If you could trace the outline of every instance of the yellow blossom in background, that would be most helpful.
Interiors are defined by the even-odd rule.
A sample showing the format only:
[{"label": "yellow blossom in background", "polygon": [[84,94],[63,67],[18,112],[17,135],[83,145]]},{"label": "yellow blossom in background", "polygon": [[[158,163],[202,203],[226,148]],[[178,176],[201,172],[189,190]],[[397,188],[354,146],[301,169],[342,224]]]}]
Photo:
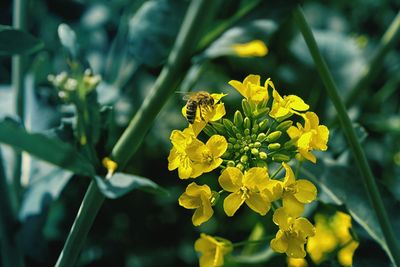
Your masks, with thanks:
[{"label": "yellow blossom in background", "polygon": [[193,167],[193,163],[188,156],[186,152],[186,149],[189,143],[190,143],[196,138],[191,128],[187,128],[182,131],[176,130],[172,131],[170,138],[171,142],[172,142],[173,146],[168,157],[168,168],[171,172],[171,170],[178,169],[178,174],[179,178],[184,179],[191,177],[194,171]]},{"label": "yellow blossom in background", "polygon": [[266,168],[256,167],[250,169],[243,174],[237,167],[229,167],[224,170],[219,178],[219,183],[224,190],[232,193],[224,199],[223,206],[226,214],[232,217],[244,202],[254,211],[264,216],[269,210],[271,205],[267,195],[262,192],[268,188],[270,182],[268,173]]},{"label": "yellow blossom in background", "polygon": [[[212,122],[220,120],[226,113],[224,103],[220,102],[220,101],[226,94],[221,93],[219,94],[210,94],[211,96],[214,100],[214,106],[210,107],[198,107],[197,108],[196,116],[193,124],[189,125],[189,129],[190,127],[196,136],[200,133],[207,124],[208,122]],[[186,119],[186,114],[187,104],[182,108],[182,114]],[[202,116],[200,116],[200,115],[199,109],[201,108]]]},{"label": "yellow blossom in background", "polygon": [[233,87],[243,96],[249,101],[251,101],[257,103],[264,102],[268,101],[269,97],[267,87],[269,83],[269,79],[266,81],[265,86],[261,86],[260,83],[260,76],[251,74],[252,75],[248,75],[244,80],[243,83],[239,81],[235,80],[232,80],[228,83]]},{"label": "yellow blossom in background", "polygon": [[207,221],[211,218],[214,212],[213,211],[211,203],[212,195],[211,189],[206,185],[200,186],[193,182],[187,186],[186,190],[179,198],[179,204],[185,208],[190,209],[196,209],[192,217],[192,221],[193,225],[198,226]]},{"label": "yellow blossom in background", "polygon": [[297,123],[297,127],[291,126],[287,131],[289,137],[293,140],[297,140],[296,142],[298,149],[299,153],[305,158],[310,161],[314,163],[316,162],[316,158],[310,151],[314,150],[318,150],[325,151],[327,148],[327,144],[329,136],[329,132],[328,128],[324,125],[319,125],[319,119],[317,115],[313,112],[306,112],[303,116],[305,122],[304,127],[299,123]]},{"label": "yellow blossom in background", "polygon": [[271,248],[275,251],[281,253],[286,253],[287,257],[298,258],[304,258],[306,255],[304,248],[305,243],[307,242],[307,238],[315,235],[315,230],[313,226],[307,219],[302,217],[298,218],[292,216],[286,211],[284,207],[281,207],[276,210],[273,216],[273,220],[275,224],[279,226],[279,230],[276,235],[276,236],[270,243]]},{"label": "yellow blossom in background", "polygon": [[238,56],[243,57],[262,57],[268,54],[268,49],[264,42],[260,40],[254,40],[252,41],[247,43],[241,44],[236,44],[232,46],[234,51]]},{"label": "yellow blossom in background", "polygon": [[223,161],[221,157],[227,149],[228,144],[224,136],[218,135],[213,135],[205,144],[197,139],[193,139],[193,141],[187,146],[186,151],[187,154],[193,163],[193,171],[192,176],[193,178],[197,177],[203,173],[209,172],[215,169],[220,166]]},{"label": "yellow blossom in background", "polygon": [[195,250],[201,253],[200,259],[199,263],[200,267],[216,267],[223,266],[224,262],[224,256],[231,252],[233,248],[232,243],[228,240],[221,238],[217,237],[213,237],[202,233],[199,239],[195,243]]},{"label": "yellow blossom in background", "polygon": [[316,214],[315,219],[316,236],[310,238],[307,247],[307,251],[314,263],[319,264],[328,258],[329,254],[339,249],[338,254],[338,261],[343,266],[351,266],[354,252],[358,246],[358,242],[354,240],[350,233],[351,223],[351,218],[348,214],[338,211],[331,217],[321,214]]},{"label": "yellow blossom in background", "polygon": [[309,105],[308,105],[299,97],[295,95],[291,95],[285,96],[282,98],[275,88],[273,88],[273,99],[272,108],[269,114],[271,117],[276,119],[279,121],[289,117],[294,114],[301,114],[298,112],[303,112],[308,110],[309,109]]},{"label": "yellow blossom in background", "polygon": [[303,258],[294,258],[288,257],[287,260],[288,267],[307,267],[308,265],[307,261]]},{"label": "yellow blossom in background", "polygon": [[283,183],[283,195],[282,197],[283,205],[288,213],[295,217],[299,216],[303,213],[304,209],[304,205],[312,202],[316,198],[317,194],[317,188],[310,181],[302,179],[297,181],[293,172],[290,166],[286,163],[282,163],[283,166],[286,172]]}]

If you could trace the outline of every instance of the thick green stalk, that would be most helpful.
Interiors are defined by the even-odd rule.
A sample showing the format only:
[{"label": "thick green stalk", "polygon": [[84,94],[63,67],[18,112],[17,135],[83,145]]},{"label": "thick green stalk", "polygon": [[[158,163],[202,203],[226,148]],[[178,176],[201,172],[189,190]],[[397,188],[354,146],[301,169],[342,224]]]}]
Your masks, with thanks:
[{"label": "thick green stalk", "polygon": [[1,252],[2,266],[7,267],[19,267],[24,266],[23,258],[19,251],[14,239],[16,231],[17,222],[16,217],[13,211],[10,192],[7,182],[5,173],[3,165],[3,159],[0,150],[0,244]]},{"label": "thick green stalk", "polygon": [[[169,97],[173,92],[176,85],[181,79],[190,60],[203,26],[211,19],[214,10],[218,1],[208,0],[193,0],[187,12],[173,49],[165,66],[149,94],[127,128],[122,135],[113,149],[111,157],[118,163],[119,169],[123,169],[131,156],[135,153],[155,118]],[[74,265],[88,233],[101,206],[104,200],[104,196],[99,191],[94,181],[92,181],[89,187],[63,249],[56,264],[56,267],[69,267]]]},{"label": "thick green stalk", "polygon": [[385,57],[395,44],[400,37],[400,10],[381,39],[378,47],[370,61],[364,69],[361,77],[355,86],[351,90],[345,100],[345,104],[347,107],[351,106],[362,91],[366,89],[378,75],[380,70],[382,67]]},{"label": "thick green stalk", "polygon": [[[22,123],[24,120],[24,94],[25,96],[24,87],[24,68],[25,56],[21,55],[17,55],[12,57],[12,85],[14,93],[15,99],[14,106],[15,104],[15,111],[16,115],[20,118]],[[21,187],[21,169],[22,159],[21,152],[15,151],[13,157],[13,164],[12,168],[13,172],[12,177],[12,187],[14,192],[15,198],[14,202],[18,202],[18,197],[20,193]],[[26,0],[15,0],[13,7],[13,27],[24,31],[26,28]]]},{"label": "thick green stalk", "polygon": [[400,249],[396,239],[386,211],[379,191],[376,182],[361,146],[358,140],[350,119],[346,111],[345,106],[338,93],[338,91],[331,74],[328,69],[326,64],[319,51],[316,41],[300,7],[295,10],[294,14],[296,21],[306,42],[320,76],[323,81],[328,94],[334,105],[337,111],[342,128],[346,136],[353,153],[360,172],[370,200],[377,216],[378,221],[380,225],[385,239],[394,262],[398,266],[400,266]]}]

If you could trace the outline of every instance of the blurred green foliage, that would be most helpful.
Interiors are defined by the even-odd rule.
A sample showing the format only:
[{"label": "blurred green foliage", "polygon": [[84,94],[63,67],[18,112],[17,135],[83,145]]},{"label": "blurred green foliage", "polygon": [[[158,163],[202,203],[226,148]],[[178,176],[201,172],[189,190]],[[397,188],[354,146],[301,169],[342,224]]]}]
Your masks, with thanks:
[{"label": "blurred green foliage", "polygon": [[[67,69],[68,53],[103,77],[97,93],[100,104],[112,107],[112,117],[101,122],[110,126],[106,135],[101,135],[96,148],[99,155],[106,156],[141,103],[160,71],[173,44],[189,2],[185,0],[89,1],[36,0],[28,2],[28,31],[44,43],[44,49],[28,57],[25,88],[27,93],[25,127],[31,132],[42,132],[65,141],[72,140],[72,109],[60,101],[55,90],[47,80],[47,76]],[[376,266],[387,266],[388,258],[382,248],[382,237],[344,140],[334,122],[335,112],[325,93],[308,51],[291,16],[295,1],[279,2],[257,1],[253,8],[235,20],[230,19],[252,1],[222,1],[216,19],[198,49],[182,85],[182,90],[203,90],[228,93],[225,101],[227,106],[239,106],[239,97],[227,83],[231,79],[241,80],[249,73],[258,74],[265,78],[270,77],[283,94],[295,94],[301,96],[320,117],[321,122],[329,126],[332,134],[327,155],[321,155],[317,164],[306,169],[318,181],[321,203],[307,211],[309,215],[327,204],[351,213],[362,246],[356,251],[354,266]],[[167,171],[167,158],[170,147],[169,136],[172,129],[183,128],[186,123],[180,111],[184,103],[180,94],[171,98],[154,123],[143,144],[127,166],[127,172],[147,177],[168,190],[170,194],[157,196],[135,191],[118,199],[106,201],[99,213],[78,262],[78,266],[198,266],[193,244],[201,232],[214,233],[234,241],[241,241],[247,238],[260,217],[243,208],[234,218],[224,217],[221,206],[215,207],[215,217],[197,229],[191,223],[191,213],[178,206],[177,199],[186,186],[175,173]],[[362,73],[363,68],[377,47],[379,40],[400,8],[400,2],[395,0],[337,1],[303,1],[302,5],[308,20],[315,31],[315,37],[342,94],[345,98]],[[53,266],[64,243],[90,180],[32,158],[25,158],[24,173],[29,183],[23,192],[19,219],[21,223],[17,239],[26,257],[27,266]],[[366,154],[384,194],[387,208],[398,236],[400,220],[396,214],[400,198],[400,100],[399,96],[400,72],[400,51],[398,43],[385,59],[377,79],[361,93],[349,110],[350,117],[360,125],[360,134]],[[9,57],[0,56],[0,116],[10,115],[12,95],[10,82],[11,62]],[[240,58],[228,53],[230,44],[250,41],[254,39],[262,39],[269,47],[269,55],[261,58]],[[0,5],[0,24],[11,25],[12,1],[2,1]],[[286,262],[283,256],[274,255],[270,262],[271,266],[285,266]],[[267,235],[275,232],[275,228],[270,219],[262,220]],[[1,121],[0,134],[11,134],[14,126]],[[60,23],[68,24],[74,32],[73,36],[65,29],[58,32]],[[1,145],[6,162],[10,161],[9,148]],[[84,163],[73,156],[67,164]],[[220,34],[215,30],[220,24],[225,27]],[[32,142],[25,145],[35,145],[35,135],[31,135]],[[235,264],[230,266],[248,266]],[[255,266],[267,266],[263,263]]]}]

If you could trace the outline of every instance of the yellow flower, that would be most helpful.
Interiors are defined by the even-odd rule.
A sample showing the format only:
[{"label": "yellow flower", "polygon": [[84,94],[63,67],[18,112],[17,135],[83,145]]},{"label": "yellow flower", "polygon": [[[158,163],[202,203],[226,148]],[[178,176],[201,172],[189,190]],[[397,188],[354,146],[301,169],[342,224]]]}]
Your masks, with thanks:
[{"label": "yellow flower", "polygon": [[353,240],[338,252],[338,260],[341,265],[346,266],[352,266],[352,262],[354,253],[357,248],[359,244],[359,243]]},{"label": "yellow flower", "polygon": [[224,136],[218,135],[213,135],[205,144],[197,139],[193,139],[193,141],[187,146],[186,151],[187,154],[193,163],[193,170],[192,177],[194,178],[204,173],[209,172],[220,166],[223,161],[221,157],[227,149],[228,144]]},{"label": "yellow flower", "polygon": [[307,112],[302,116],[305,122],[304,127],[299,123],[297,123],[297,127],[291,126],[287,131],[289,137],[293,140],[297,140],[296,143],[299,153],[305,158],[310,161],[314,163],[316,162],[316,157],[309,151],[314,150],[318,150],[325,151],[327,148],[327,144],[329,136],[329,131],[327,127],[323,125],[319,125],[319,119],[317,115],[313,112]]},{"label": "yellow flower", "polygon": [[187,154],[186,149],[188,145],[196,138],[191,128],[187,128],[182,131],[176,130],[172,131],[170,138],[171,142],[172,142],[173,146],[168,157],[168,169],[171,171],[178,168],[178,174],[179,178],[184,179],[191,178],[194,171],[193,167],[193,163]]},{"label": "yellow flower", "polygon": [[213,213],[212,205],[211,204],[211,200],[213,196],[210,188],[206,185],[200,186],[193,182],[187,186],[186,191],[179,198],[179,204],[185,208],[190,209],[196,209],[192,217],[193,225],[198,226],[207,221],[212,217]]},{"label": "yellow flower", "polygon": [[268,52],[268,49],[264,42],[260,40],[254,40],[252,41],[247,43],[241,44],[237,44],[233,45],[233,49],[238,56],[243,57],[261,57],[265,56]]},{"label": "yellow flower", "polygon": [[243,175],[239,168],[233,167],[227,167],[222,173],[219,178],[219,182],[222,188],[226,191],[231,192],[224,200],[223,206],[226,214],[232,217],[244,202],[253,210],[261,215],[265,215],[269,210],[271,205],[268,196],[265,192],[270,186],[270,179],[266,168],[256,167],[250,169]]},{"label": "yellow flower", "polygon": [[298,112],[302,112],[305,111],[309,109],[309,105],[308,105],[299,97],[295,95],[291,95],[285,96],[282,98],[278,92],[273,87],[273,96],[274,100],[273,101],[272,108],[269,114],[271,117],[276,119],[280,121],[284,119],[289,117],[294,114],[301,114]]},{"label": "yellow flower", "polygon": [[248,75],[244,80],[243,83],[236,80],[232,80],[228,83],[233,87],[243,96],[249,101],[251,101],[257,103],[263,102],[267,102],[269,98],[268,90],[267,89],[269,84],[271,84],[270,80],[268,78],[267,80],[264,87],[260,85],[260,76],[251,74],[252,75]]},{"label": "yellow flower", "polygon": [[337,249],[340,248],[338,252],[338,261],[343,266],[352,266],[352,258],[355,250],[358,246],[358,242],[353,239],[349,231],[351,227],[351,218],[348,214],[338,211],[333,216],[329,217],[322,214],[317,214],[314,218],[315,221],[316,235],[310,238],[307,245],[307,251],[314,263],[321,264],[329,255]]},{"label": "yellow flower", "polygon": [[273,216],[273,222],[279,226],[279,230],[276,235],[276,236],[270,243],[271,248],[275,251],[281,253],[286,253],[287,257],[298,258],[303,258],[307,255],[304,249],[304,245],[307,241],[307,238],[315,234],[315,230],[313,226],[307,219],[302,217],[298,218],[292,216],[286,212],[285,208],[281,207],[276,210]]},{"label": "yellow flower", "polygon": [[[196,112],[196,117],[193,124],[188,125],[193,131],[196,137],[199,134],[207,124],[209,122],[217,121],[221,119],[226,113],[224,103],[220,102],[220,100],[227,95],[222,93],[220,94],[210,94],[211,96],[214,100],[214,106],[211,108],[207,108],[197,107],[199,108],[197,109],[202,108],[202,116],[200,116],[200,112]],[[186,118],[186,114],[187,104],[182,108],[182,113],[185,118]]]},{"label": "yellow flower", "polygon": [[287,259],[288,267],[307,267],[308,265],[307,261],[305,259],[301,258],[294,258],[288,257]]},{"label": "yellow flower", "polygon": [[199,239],[195,243],[195,250],[201,253],[200,260],[200,267],[216,267],[223,266],[224,262],[224,256],[228,254],[232,251],[232,243],[228,240],[221,238],[217,237],[213,237],[202,233]]},{"label": "yellow flower", "polygon": [[283,195],[282,197],[283,205],[288,213],[295,217],[299,216],[303,213],[304,209],[304,205],[312,202],[316,198],[317,194],[317,190],[315,186],[310,181],[302,179],[296,181],[294,174],[290,166],[286,163],[282,163],[283,167],[284,167],[286,172],[283,183]]}]

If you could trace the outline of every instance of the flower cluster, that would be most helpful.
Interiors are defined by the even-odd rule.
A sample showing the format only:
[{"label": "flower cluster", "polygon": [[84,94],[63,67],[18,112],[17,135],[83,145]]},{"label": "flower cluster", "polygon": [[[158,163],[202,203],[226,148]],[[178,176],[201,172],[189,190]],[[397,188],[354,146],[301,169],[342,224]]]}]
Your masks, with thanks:
[{"label": "flower cluster", "polygon": [[[227,216],[233,216],[244,204],[262,216],[266,215],[273,206],[279,206],[274,212],[273,221],[279,228],[275,238],[270,243],[271,248],[277,252],[286,253],[288,257],[303,258],[306,254],[304,247],[309,237],[315,235],[315,228],[306,218],[301,217],[305,205],[315,200],[318,191],[310,181],[297,178],[291,167],[291,161],[299,161],[308,160],[315,163],[314,150],[326,150],[329,132],[326,126],[320,125],[318,117],[300,97],[293,95],[281,96],[269,78],[262,86],[259,75],[248,75],[243,82],[233,80],[228,83],[243,96],[240,110],[235,111],[233,121],[225,117],[225,108],[221,100],[225,95],[221,94],[210,94],[203,92],[191,97],[188,103],[182,110],[183,115],[188,117],[189,124],[185,130],[173,130],[170,138],[173,146],[168,158],[170,170],[178,169],[178,174],[181,179],[196,178],[219,167],[220,171],[218,181],[221,188],[213,191],[207,184],[199,185],[194,182],[190,183],[179,199],[179,204],[186,208],[195,210],[192,219],[193,225],[198,226],[210,219],[214,213],[213,206],[223,199],[223,208]],[[202,253],[200,266],[222,266],[221,253],[226,254],[232,251],[230,242],[223,242],[224,249],[217,250],[219,243],[211,237],[202,236],[196,243],[217,247],[209,249],[216,253],[203,253],[204,249],[195,249]],[[188,114],[192,114],[196,118],[189,120]],[[203,98],[212,98],[211,102]],[[286,171],[284,175],[280,174],[282,170]]]}]

